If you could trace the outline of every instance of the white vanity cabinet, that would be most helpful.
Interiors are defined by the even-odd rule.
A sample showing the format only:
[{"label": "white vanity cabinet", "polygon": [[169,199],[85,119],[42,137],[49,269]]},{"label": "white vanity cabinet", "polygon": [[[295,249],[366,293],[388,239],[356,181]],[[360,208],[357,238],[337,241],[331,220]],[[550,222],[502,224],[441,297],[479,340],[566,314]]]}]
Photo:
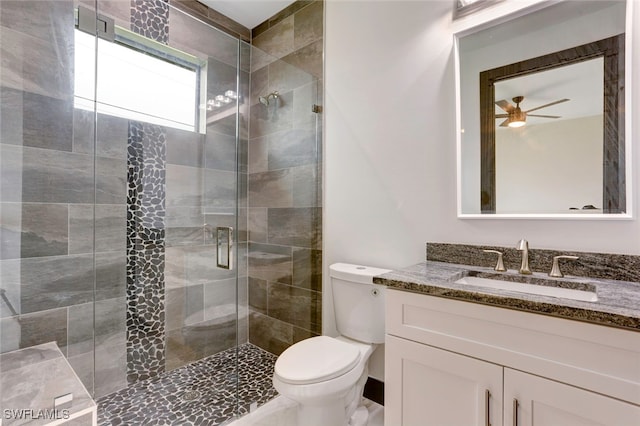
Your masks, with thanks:
[{"label": "white vanity cabinet", "polygon": [[[541,315],[389,289],[387,293],[386,325],[387,329],[385,364],[385,426],[484,426],[488,425],[549,426],[597,425],[640,426],[640,333]],[[517,400],[517,412],[513,411]]]}]

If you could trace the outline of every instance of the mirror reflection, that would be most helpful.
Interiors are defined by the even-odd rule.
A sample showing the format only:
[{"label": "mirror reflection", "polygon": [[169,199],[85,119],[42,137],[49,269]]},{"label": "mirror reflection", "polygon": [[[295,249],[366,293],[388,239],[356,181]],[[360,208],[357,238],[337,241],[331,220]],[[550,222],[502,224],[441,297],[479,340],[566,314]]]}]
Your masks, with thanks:
[{"label": "mirror reflection", "polygon": [[[603,171],[603,96],[603,58],[598,58],[541,72],[500,81],[495,84],[495,199],[497,212],[527,213],[561,213],[570,210],[595,210],[583,207],[590,206],[601,210]],[[569,97],[547,103],[547,99],[559,98],[556,90]],[[521,92],[532,94],[526,97],[522,96],[510,97]],[[512,161],[516,157],[527,161]],[[518,104],[519,100],[520,111],[513,107]],[[527,194],[520,192],[526,187]]]},{"label": "mirror reflection", "polygon": [[578,5],[574,2],[562,3],[459,39],[461,131],[460,164],[460,205],[462,214],[552,215],[561,214],[600,215],[626,213],[624,109],[624,39],[625,1],[604,1]]}]

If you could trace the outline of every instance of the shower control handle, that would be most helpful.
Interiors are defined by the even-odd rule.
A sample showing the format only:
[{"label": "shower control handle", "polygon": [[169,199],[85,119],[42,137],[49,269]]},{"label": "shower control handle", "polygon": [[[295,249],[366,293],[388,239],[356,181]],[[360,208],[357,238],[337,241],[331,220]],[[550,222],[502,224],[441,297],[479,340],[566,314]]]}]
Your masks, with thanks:
[{"label": "shower control handle", "polygon": [[218,268],[233,270],[233,227],[216,227],[216,262]]}]

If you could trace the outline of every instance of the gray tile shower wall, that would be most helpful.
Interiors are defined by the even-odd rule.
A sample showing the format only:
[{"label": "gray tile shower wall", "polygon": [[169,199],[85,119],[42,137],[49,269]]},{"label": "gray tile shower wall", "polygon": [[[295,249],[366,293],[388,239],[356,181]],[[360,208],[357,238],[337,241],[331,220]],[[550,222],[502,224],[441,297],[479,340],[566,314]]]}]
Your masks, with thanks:
[{"label": "gray tile shower wall", "polygon": [[[0,288],[9,303],[0,298],[0,353],[55,340],[89,390],[98,398],[127,386],[127,164],[129,120],[73,108],[73,0],[7,1],[0,1],[1,68],[0,73]],[[236,114],[208,123],[206,135],[165,128],[166,174],[164,225],[153,223],[146,228],[161,230],[166,234],[157,241],[164,245],[164,277],[163,284],[165,306],[154,305],[153,318],[165,318],[164,334],[151,349],[165,348],[164,365],[154,364],[158,370],[174,368],[233,346],[248,340],[247,287],[247,201],[248,109],[240,106],[241,136],[236,160]],[[170,7],[170,30],[157,33],[168,37],[171,45],[206,59],[210,80],[208,97],[237,85],[238,41],[215,31]],[[236,289],[234,276],[223,270],[210,271],[216,249],[210,231],[202,225],[227,226],[234,224],[236,190],[239,196],[238,249],[240,320],[235,322]],[[131,5],[142,2],[98,1],[99,12],[115,18],[116,24],[131,29]],[[240,75],[241,96],[248,100],[249,74],[247,60]],[[152,254],[160,261],[160,252],[141,250],[141,256]],[[237,189],[235,179],[237,159],[240,175]],[[95,7],[94,0],[81,0],[86,6]]]},{"label": "gray tile shower wall", "polygon": [[[0,1],[0,118],[0,293],[0,353],[56,340],[65,355],[70,344],[69,316],[72,309],[93,300],[93,255],[91,250],[84,252],[78,244],[76,222],[79,205],[94,203],[94,159],[84,151],[75,149],[74,119],[73,100],[74,74],[74,1]],[[118,258],[106,249],[95,257],[102,271],[103,299],[108,299],[123,288],[118,268],[124,267],[124,258]],[[118,181],[103,173],[100,184],[107,195]],[[101,170],[115,171],[112,164],[101,164]],[[78,146],[89,145],[86,140]]]},{"label": "gray tile shower wall", "polygon": [[[320,103],[319,97],[322,75],[323,1],[298,1],[281,13],[254,29],[253,45],[260,49],[252,49],[251,78],[251,114],[249,124],[248,183],[249,283],[249,341],[277,355],[295,342],[321,333],[322,245],[321,134],[321,116],[311,111],[312,105]],[[279,98],[264,106],[257,99],[274,91],[279,91]]]}]

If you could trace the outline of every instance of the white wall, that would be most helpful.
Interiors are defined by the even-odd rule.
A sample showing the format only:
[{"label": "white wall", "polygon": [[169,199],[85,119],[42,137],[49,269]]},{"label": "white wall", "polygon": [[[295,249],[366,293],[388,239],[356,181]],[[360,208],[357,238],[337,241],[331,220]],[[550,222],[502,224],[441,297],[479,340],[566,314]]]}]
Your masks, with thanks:
[{"label": "white wall", "polygon": [[[612,221],[574,220],[457,219],[456,214],[456,157],[453,40],[451,22],[452,0],[424,1],[356,1],[328,0],[326,4],[325,73],[326,79],[325,100],[324,271],[324,302],[323,317],[325,334],[335,334],[328,268],[331,263],[343,261],[393,268],[403,267],[424,260],[426,241],[513,246],[522,236],[529,240],[531,249],[542,248],[640,254],[640,223],[637,219]],[[632,59],[634,84],[640,85],[640,49],[636,48]],[[635,90],[633,104],[635,118],[640,107],[640,90]],[[640,3],[636,2],[634,23],[640,24]],[[379,360],[375,360],[373,376],[381,378]],[[638,148],[633,154],[633,168],[639,169]],[[635,44],[640,47],[640,26],[636,24]],[[640,188],[636,172],[633,187]]]},{"label": "white wall", "polygon": [[602,209],[603,177],[603,149],[602,145],[603,125],[602,115],[555,121],[514,128],[497,128],[495,141],[496,167],[496,212],[501,213],[571,213],[570,207],[580,208],[590,204]]}]

